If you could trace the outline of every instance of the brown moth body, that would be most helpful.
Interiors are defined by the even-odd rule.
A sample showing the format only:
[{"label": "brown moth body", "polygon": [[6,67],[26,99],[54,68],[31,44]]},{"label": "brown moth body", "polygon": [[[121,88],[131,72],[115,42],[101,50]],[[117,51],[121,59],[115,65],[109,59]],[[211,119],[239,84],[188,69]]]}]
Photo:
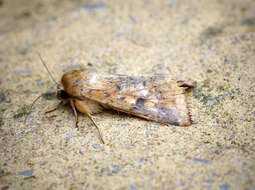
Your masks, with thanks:
[{"label": "brown moth body", "polygon": [[[100,133],[98,126],[93,119],[92,114],[99,113],[105,108],[109,108],[160,123],[181,126],[187,126],[191,125],[191,121],[186,101],[185,93],[195,86],[195,81],[182,81],[172,80],[166,76],[158,75],[150,77],[133,77],[125,75],[108,75],[102,74],[97,71],[89,69],[81,69],[79,70],[72,70],[64,74],[61,79],[61,85],[58,85],[57,97],[63,102],[70,103],[76,119],[76,127],[78,127],[78,121],[77,110],[82,113],[85,113],[92,121]],[[40,57],[47,70],[48,70],[42,58]],[[100,134],[102,144],[104,142]],[[57,109],[49,111],[46,113],[48,113]],[[62,90],[60,86],[64,87]]]},{"label": "brown moth body", "polygon": [[124,75],[103,75],[94,71],[82,69],[83,70],[73,70],[68,72],[63,75],[61,81],[65,92],[70,95],[74,101],[75,106],[79,111],[84,113],[87,112],[91,114],[100,112],[102,107],[112,108],[112,109],[161,123],[183,126],[189,126],[191,123],[186,101],[185,92],[194,86],[194,82],[190,81],[185,82],[181,81],[170,80],[164,76],[144,77],[132,77]]}]

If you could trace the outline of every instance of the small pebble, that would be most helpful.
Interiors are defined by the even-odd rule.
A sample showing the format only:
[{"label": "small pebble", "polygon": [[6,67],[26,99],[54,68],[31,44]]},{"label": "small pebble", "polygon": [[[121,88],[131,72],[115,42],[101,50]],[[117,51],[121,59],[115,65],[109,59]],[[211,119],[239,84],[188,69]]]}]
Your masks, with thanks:
[{"label": "small pebble", "polygon": [[120,172],[121,168],[119,166],[115,166],[113,170],[112,169],[112,173],[118,174]]},{"label": "small pebble", "polygon": [[92,144],[92,146],[93,148],[98,150],[99,148],[100,150],[101,146],[100,144]]},{"label": "small pebble", "polygon": [[72,135],[74,134],[70,133],[66,135],[66,139],[68,140],[72,138],[74,136]]}]

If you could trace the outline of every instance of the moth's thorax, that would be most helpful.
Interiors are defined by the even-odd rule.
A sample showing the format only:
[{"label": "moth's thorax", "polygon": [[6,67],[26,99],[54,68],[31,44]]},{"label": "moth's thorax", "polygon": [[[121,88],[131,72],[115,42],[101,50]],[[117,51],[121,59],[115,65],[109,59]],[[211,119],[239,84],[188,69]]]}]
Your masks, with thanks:
[{"label": "moth's thorax", "polygon": [[65,91],[69,94],[75,97],[75,96],[78,97],[82,95],[87,89],[87,87],[89,88],[93,87],[102,88],[102,86],[99,87],[98,85],[103,83],[100,83],[99,76],[100,76],[95,70],[87,69],[82,69],[78,70],[72,70],[66,73],[62,76],[61,82],[63,86]]}]

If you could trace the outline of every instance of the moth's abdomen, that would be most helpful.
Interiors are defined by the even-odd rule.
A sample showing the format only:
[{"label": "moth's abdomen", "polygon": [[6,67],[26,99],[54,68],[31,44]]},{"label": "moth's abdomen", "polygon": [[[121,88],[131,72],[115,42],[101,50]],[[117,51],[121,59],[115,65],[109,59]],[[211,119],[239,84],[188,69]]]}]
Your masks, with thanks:
[{"label": "moth's abdomen", "polygon": [[75,102],[74,102],[77,109],[82,113],[91,114],[91,115],[94,114],[102,112],[103,108],[100,104],[94,101],[88,100],[89,99],[85,99],[83,100],[75,100]]}]

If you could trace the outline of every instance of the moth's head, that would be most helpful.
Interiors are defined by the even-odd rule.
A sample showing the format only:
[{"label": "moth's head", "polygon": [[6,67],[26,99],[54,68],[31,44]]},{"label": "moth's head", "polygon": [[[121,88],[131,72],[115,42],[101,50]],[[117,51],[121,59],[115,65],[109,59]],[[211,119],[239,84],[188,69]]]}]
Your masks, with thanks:
[{"label": "moth's head", "polygon": [[62,101],[67,101],[70,97],[68,93],[64,90],[59,87],[59,86],[58,84],[57,91],[57,98]]}]

